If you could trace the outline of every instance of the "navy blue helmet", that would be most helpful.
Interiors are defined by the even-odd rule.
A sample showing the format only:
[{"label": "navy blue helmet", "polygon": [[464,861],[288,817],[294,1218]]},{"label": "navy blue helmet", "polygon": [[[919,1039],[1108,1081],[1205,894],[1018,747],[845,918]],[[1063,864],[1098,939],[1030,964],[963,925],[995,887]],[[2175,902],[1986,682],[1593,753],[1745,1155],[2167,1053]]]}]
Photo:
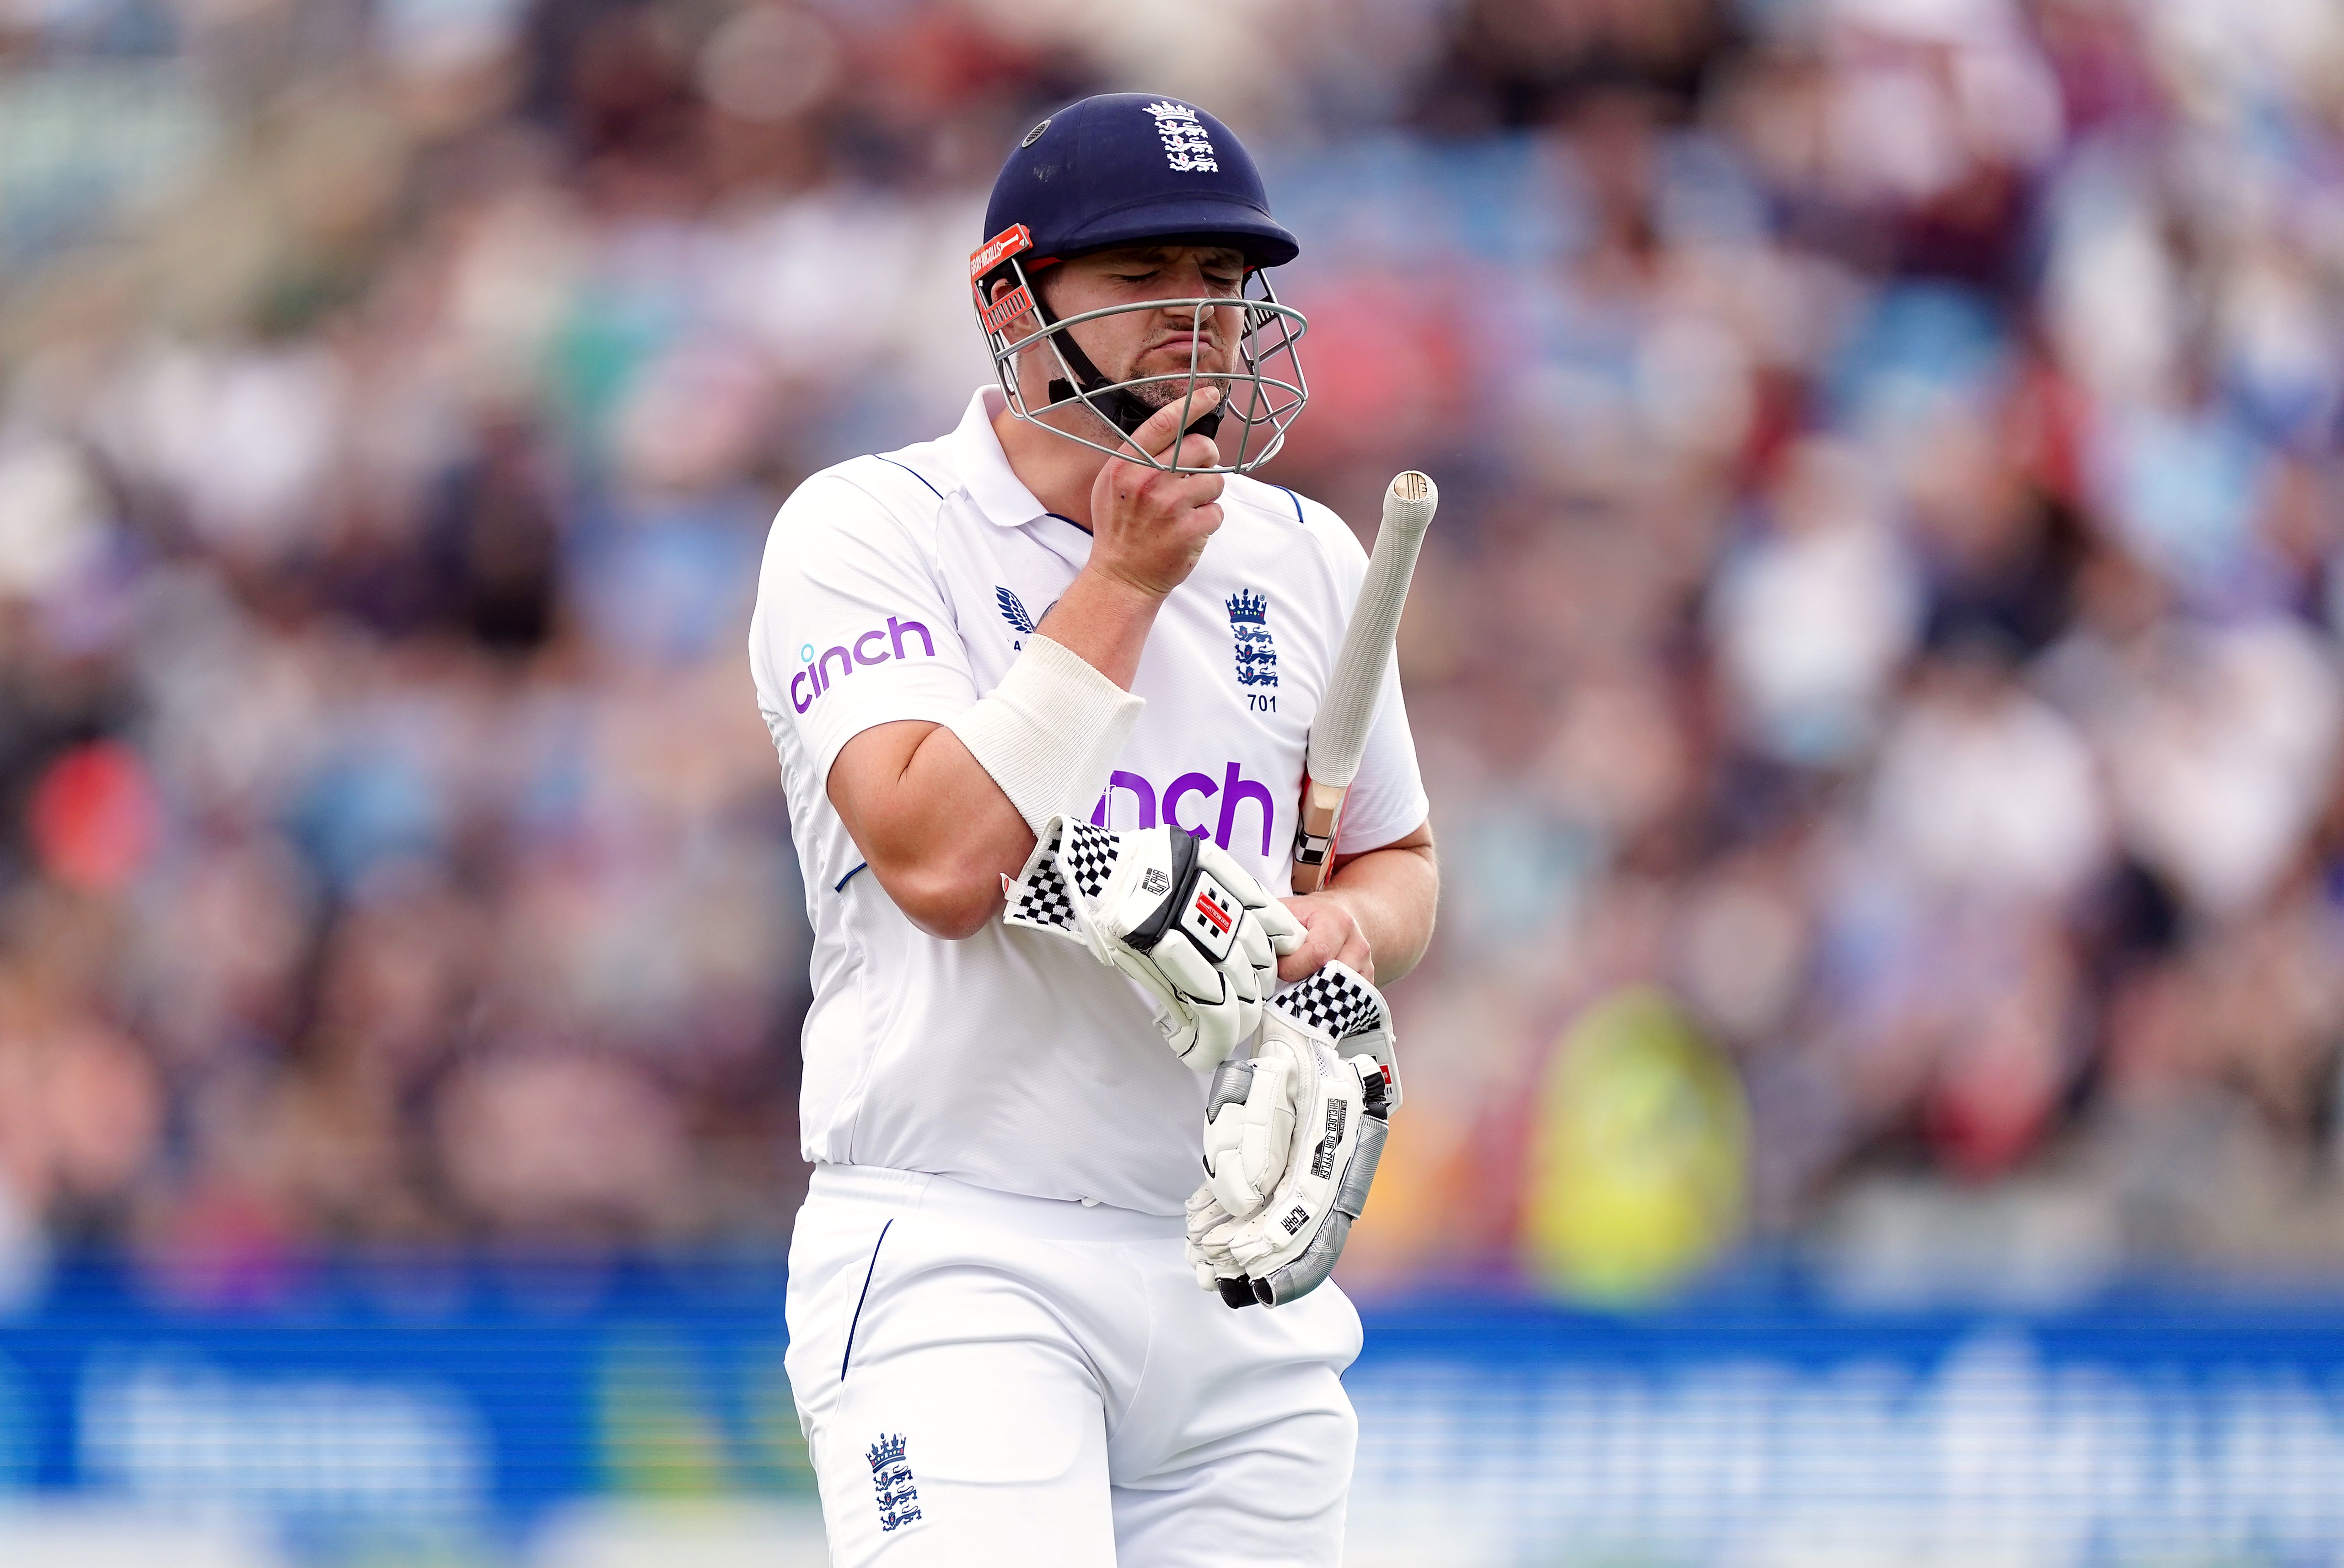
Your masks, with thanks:
[{"label": "navy blue helmet", "polygon": [[1298,255],[1298,242],[1272,217],[1259,170],[1233,133],[1209,113],[1177,101],[1139,94],[1112,94],[1086,98],[1040,121],[1010,155],[995,184],[985,217],[986,238],[1023,224],[1039,259],[1063,259],[1107,247],[1139,242],[1217,243],[1239,249],[1253,267],[1282,266]]},{"label": "navy blue helmet", "polygon": [[[986,241],[971,257],[970,275],[977,315],[1012,412],[1096,450],[1171,468],[1115,434],[1130,434],[1166,403],[1212,385],[1223,392],[1221,405],[1185,427],[1215,437],[1226,413],[1235,424],[1235,455],[1204,471],[1247,471],[1273,456],[1308,397],[1295,346],[1308,325],[1299,312],[1278,302],[1262,270],[1294,259],[1299,244],[1272,216],[1259,170],[1233,133],[1208,113],[1178,100],[1138,93],[1086,97],[1033,126],[1005,162],[987,204]],[[1209,244],[1237,249],[1246,259],[1246,279],[1237,296],[1152,299],[1059,319],[1033,282],[1046,267],[1096,250],[1138,244]],[[1117,379],[1102,372],[1070,329],[1110,314],[1183,309],[1190,310],[1196,329],[1187,370]],[[1016,361],[1030,349],[1047,354],[1045,402],[1030,408],[1020,386]],[[1217,344],[1235,331],[1229,363],[1201,363],[1200,349],[1209,332]]]}]

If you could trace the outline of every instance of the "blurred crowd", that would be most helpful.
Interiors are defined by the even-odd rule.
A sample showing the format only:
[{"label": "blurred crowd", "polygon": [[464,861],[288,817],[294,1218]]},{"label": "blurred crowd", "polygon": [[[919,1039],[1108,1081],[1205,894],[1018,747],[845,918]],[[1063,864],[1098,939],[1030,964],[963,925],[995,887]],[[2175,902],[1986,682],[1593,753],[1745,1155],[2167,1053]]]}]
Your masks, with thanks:
[{"label": "blurred crowd", "polygon": [[172,1290],[237,1301],[289,1290],[322,1248],[770,1246],[802,1189],[793,1108],[806,935],[773,758],[748,689],[743,639],[762,535],[781,496],[816,467],[942,430],[985,371],[960,274],[998,157],[1036,117],[1088,90],[1189,95],[1247,134],[1305,251],[1278,288],[1308,314],[1312,405],[1268,477],[1327,499],[1364,530],[1390,472],[1419,466],[1444,486],[1402,643],[1447,881],[1435,955],[1397,991],[1412,1093],[1349,1270],[1364,1282],[1519,1270],[1566,1290],[1663,1288],[1732,1243],[1816,1249],[1856,1274],[2344,1265],[2344,1177],[2337,1155],[2343,925],[2344,14],[2326,0],[1219,0],[1088,6],[1067,0],[5,0],[0,33],[0,1282],[45,1248],[126,1245]]}]

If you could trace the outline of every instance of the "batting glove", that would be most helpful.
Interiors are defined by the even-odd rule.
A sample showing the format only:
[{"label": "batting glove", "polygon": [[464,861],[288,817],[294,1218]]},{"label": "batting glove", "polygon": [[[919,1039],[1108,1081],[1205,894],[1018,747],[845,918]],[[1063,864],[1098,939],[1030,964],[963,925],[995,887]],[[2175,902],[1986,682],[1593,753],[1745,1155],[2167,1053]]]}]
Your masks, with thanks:
[{"label": "batting glove", "polygon": [[1188,1254],[1201,1284],[1234,1305],[1277,1304],[1305,1295],[1328,1278],[1365,1202],[1399,1095],[1389,1008],[1374,986],[1339,962],[1328,965],[1267,1006],[1259,1045],[1248,1061],[1226,1063],[1215,1075],[1203,1139],[1207,1181],[1188,1204]]},{"label": "batting glove", "polygon": [[1187,1202],[1187,1256],[1203,1289],[1219,1293],[1228,1305],[1236,1308],[1255,1304],[1254,1287],[1226,1245],[1236,1229],[1233,1218],[1219,1203],[1208,1187],[1200,1187]]},{"label": "batting glove", "polygon": [[1004,922],[1076,936],[1099,958],[1134,977],[1155,999],[1157,1027],[1177,1056],[1199,1073],[1214,1069],[1258,1027],[1263,996],[1274,985],[1277,956],[1298,949],[1304,936],[1298,921],[1218,846],[1170,826],[1117,833],[1059,815],[1046,823],[1033,855],[1008,888]]}]

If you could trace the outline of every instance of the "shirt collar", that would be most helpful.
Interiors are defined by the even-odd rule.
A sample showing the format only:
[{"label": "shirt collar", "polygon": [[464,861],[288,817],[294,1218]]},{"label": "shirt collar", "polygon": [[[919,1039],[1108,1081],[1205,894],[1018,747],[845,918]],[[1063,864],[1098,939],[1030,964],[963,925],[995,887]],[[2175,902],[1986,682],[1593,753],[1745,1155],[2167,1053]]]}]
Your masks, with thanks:
[{"label": "shirt collar", "polygon": [[1013,471],[992,422],[1006,403],[997,386],[983,386],[974,394],[961,423],[943,440],[952,455],[954,468],[968,495],[991,523],[1004,527],[1021,527],[1048,514],[1046,510]]}]

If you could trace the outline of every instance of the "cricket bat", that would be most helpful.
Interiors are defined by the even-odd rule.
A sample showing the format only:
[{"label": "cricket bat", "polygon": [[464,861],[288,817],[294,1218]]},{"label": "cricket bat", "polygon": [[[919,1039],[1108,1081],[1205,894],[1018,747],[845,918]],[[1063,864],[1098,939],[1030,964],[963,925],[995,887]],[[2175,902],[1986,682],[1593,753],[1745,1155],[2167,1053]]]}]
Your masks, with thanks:
[{"label": "cricket bat", "polygon": [[1395,476],[1384,497],[1381,524],[1329,683],[1308,733],[1299,817],[1294,847],[1292,885],[1297,894],[1318,891],[1331,871],[1343,802],[1356,775],[1379,700],[1420,543],[1438,505],[1438,489],[1428,476],[1411,470]]}]

